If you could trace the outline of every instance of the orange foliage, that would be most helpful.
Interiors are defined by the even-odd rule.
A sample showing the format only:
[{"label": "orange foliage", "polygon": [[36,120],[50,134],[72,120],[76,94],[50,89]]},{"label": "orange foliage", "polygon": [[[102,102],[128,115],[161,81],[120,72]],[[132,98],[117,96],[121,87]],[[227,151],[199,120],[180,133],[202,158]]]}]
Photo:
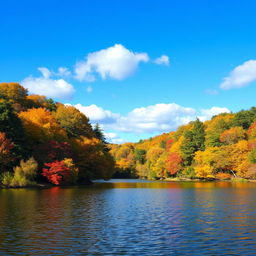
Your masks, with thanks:
[{"label": "orange foliage", "polygon": [[231,179],[232,175],[231,177],[231,174],[222,172],[220,172],[216,174],[216,178],[220,180],[227,180]]},{"label": "orange foliage", "polygon": [[16,160],[15,159],[12,153],[12,148],[13,150],[14,144],[6,137],[5,133],[0,132],[0,169],[1,169],[7,164],[14,160]]},{"label": "orange foliage", "polygon": [[178,174],[176,173],[181,170],[182,166],[182,159],[180,155],[181,154],[175,153],[170,153],[168,156],[168,157],[166,161],[166,168],[168,172],[172,175]]},{"label": "orange foliage", "polygon": [[61,128],[54,117],[51,113],[51,112],[47,110],[44,108],[34,108],[24,112],[20,112],[19,116],[22,121],[24,127],[28,137],[29,137],[37,141],[42,142],[52,140],[57,140],[64,139],[68,136],[66,136],[66,132],[62,129]]},{"label": "orange foliage", "polygon": [[250,127],[249,126],[248,133],[249,138],[256,138],[256,121],[254,122],[253,123]]},{"label": "orange foliage", "polygon": [[233,127],[229,129],[224,131],[220,136],[220,141],[226,144],[232,144],[236,143],[241,140],[243,140],[245,137],[245,132],[242,127]]}]

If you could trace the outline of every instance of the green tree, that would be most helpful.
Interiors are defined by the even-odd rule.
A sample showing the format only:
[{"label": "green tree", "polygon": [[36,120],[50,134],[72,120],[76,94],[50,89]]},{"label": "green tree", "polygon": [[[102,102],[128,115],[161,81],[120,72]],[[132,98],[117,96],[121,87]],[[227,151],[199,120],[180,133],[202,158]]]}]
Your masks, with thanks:
[{"label": "green tree", "polygon": [[26,156],[26,148],[24,131],[21,120],[18,117],[14,111],[12,107],[11,103],[5,100],[1,99],[0,102],[0,132],[6,133],[6,137],[12,141],[14,145],[13,151],[17,160],[19,160]]},{"label": "green tree", "polygon": [[248,129],[256,118],[256,107],[253,107],[249,110],[242,110],[238,112],[235,114],[233,122],[233,126],[241,126],[245,129]]},{"label": "green tree", "polygon": [[57,110],[56,111],[54,115],[61,127],[65,129],[66,130],[69,137],[75,137],[84,136],[89,138],[93,136],[93,132],[91,124],[89,123],[89,119],[82,113],[79,110],[72,106],[66,106],[62,104],[58,104]]},{"label": "green tree", "polygon": [[205,148],[205,135],[204,126],[202,122],[198,119],[192,123],[193,125],[191,130],[185,131],[184,135],[184,139],[182,144],[181,147],[181,154],[184,161],[184,165],[187,166],[191,165],[192,162],[196,151],[203,151]]},{"label": "green tree", "polygon": [[97,123],[93,129],[94,137],[95,137],[100,140],[103,144],[107,144],[106,139],[104,135],[103,131],[98,123]]},{"label": "green tree", "polygon": [[140,164],[144,164],[146,160],[146,150],[142,149],[135,149],[134,153],[135,157],[135,160],[139,162]]}]

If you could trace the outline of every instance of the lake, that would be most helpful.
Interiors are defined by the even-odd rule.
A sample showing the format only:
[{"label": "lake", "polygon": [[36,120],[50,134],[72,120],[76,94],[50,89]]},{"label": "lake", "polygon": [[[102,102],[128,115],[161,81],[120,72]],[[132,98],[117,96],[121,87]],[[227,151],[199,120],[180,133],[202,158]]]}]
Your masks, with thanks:
[{"label": "lake", "polygon": [[170,182],[131,180],[111,180],[107,182],[97,182],[91,186],[85,187],[56,187],[44,189],[0,189],[0,255],[131,255],[249,255],[253,255],[256,251],[256,183],[206,182]]}]

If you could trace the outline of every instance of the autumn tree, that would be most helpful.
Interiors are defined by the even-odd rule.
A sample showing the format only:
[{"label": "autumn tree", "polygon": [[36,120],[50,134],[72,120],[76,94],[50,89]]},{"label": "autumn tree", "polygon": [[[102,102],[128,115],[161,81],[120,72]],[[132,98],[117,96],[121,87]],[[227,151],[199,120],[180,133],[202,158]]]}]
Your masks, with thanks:
[{"label": "autumn tree", "polygon": [[48,99],[46,96],[33,94],[32,95],[28,95],[26,98],[26,104],[27,108],[45,108],[50,111],[55,111],[56,109],[56,104],[52,99]]},{"label": "autumn tree", "polygon": [[104,150],[104,146],[99,140],[95,138],[79,137],[80,138],[75,138],[71,140],[72,147],[74,154],[74,162],[79,169],[78,179],[80,183],[84,183],[91,179],[100,178],[109,179],[114,172],[114,162],[113,158],[109,153]]},{"label": "autumn tree", "polygon": [[9,169],[13,163],[13,162],[15,159],[14,152],[13,154],[14,143],[12,143],[12,141],[6,137],[5,133],[0,132],[0,173],[7,170],[4,168],[8,168]]},{"label": "autumn tree", "polygon": [[239,141],[244,139],[246,134],[242,127],[233,127],[229,129],[224,131],[220,136],[220,141],[225,144],[233,144],[238,142]]},{"label": "autumn tree", "polygon": [[6,99],[7,100],[11,103],[17,103],[24,104],[27,96],[27,89],[26,89],[19,84],[17,83],[0,83],[0,98]]},{"label": "autumn tree", "polygon": [[74,166],[72,160],[68,159],[64,159],[66,160],[51,162],[53,163],[45,163],[45,167],[42,171],[42,175],[46,177],[48,181],[56,185],[61,185],[68,184],[72,183],[75,179],[74,177],[78,171]]},{"label": "autumn tree", "polygon": [[212,118],[212,120],[207,123],[205,131],[206,132],[205,139],[205,143],[206,147],[212,147],[221,146],[222,144],[222,142],[220,140],[220,136],[224,131],[229,129],[232,127],[233,123],[234,116],[233,114],[229,114],[223,113],[225,114],[221,114]]},{"label": "autumn tree", "polygon": [[255,139],[256,137],[256,121],[254,121],[251,125],[248,130],[248,135],[249,139]]},{"label": "autumn tree", "polygon": [[54,115],[61,127],[66,130],[69,137],[73,137],[84,136],[90,138],[94,135],[93,130],[88,118],[82,113],[79,110],[72,106],[62,105],[64,104],[58,104],[56,112]]},{"label": "autumn tree", "polygon": [[65,130],[62,129],[55,118],[50,111],[49,111],[44,108],[33,108],[19,114],[19,116],[22,121],[26,133],[29,138],[31,138],[33,143],[42,143],[47,141],[54,140],[60,141],[66,139],[66,134]]},{"label": "autumn tree", "polygon": [[170,175],[176,175],[182,168],[182,158],[179,153],[170,153],[167,158],[165,167],[166,167],[167,170]]}]

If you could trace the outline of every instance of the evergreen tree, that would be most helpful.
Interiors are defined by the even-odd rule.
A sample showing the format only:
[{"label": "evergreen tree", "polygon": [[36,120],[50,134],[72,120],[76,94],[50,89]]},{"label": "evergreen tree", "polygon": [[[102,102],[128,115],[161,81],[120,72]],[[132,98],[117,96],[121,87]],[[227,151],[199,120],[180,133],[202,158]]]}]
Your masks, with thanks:
[{"label": "evergreen tree", "polygon": [[98,123],[97,123],[94,128],[93,130],[94,134],[94,136],[98,139],[104,144],[108,144],[104,135],[103,131],[100,127]]},{"label": "evergreen tree", "polygon": [[253,107],[249,110],[242,110],[235,114],[235,116],[233,122],[233,126],[242,126],[244,130],[245,129],[248,129],[256,118],[256,108],[254,107]]},{"label": "evergreen tree", "polygon": [[202,122],[198,119],[197,120],[193,122],[193,126],[192,130],[186,131],[184,134],[184,140],[181,146],[181,152],[185,167],[186,166],[190,166],[193,160],[196,151],[203,151],[205,148],[205,135],[204,126]]}]

